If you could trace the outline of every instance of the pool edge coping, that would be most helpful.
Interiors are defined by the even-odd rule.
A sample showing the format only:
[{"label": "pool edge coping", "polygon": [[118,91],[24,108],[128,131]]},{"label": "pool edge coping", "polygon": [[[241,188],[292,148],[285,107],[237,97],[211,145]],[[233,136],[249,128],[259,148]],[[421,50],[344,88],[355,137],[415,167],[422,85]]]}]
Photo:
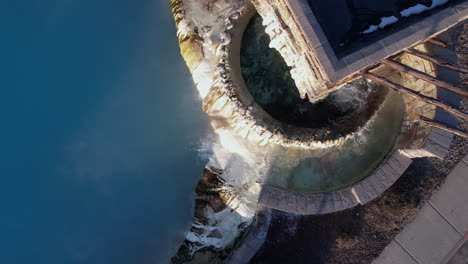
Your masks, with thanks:
[{"label": "pool edge coping", "polygon": [[412,160],[403,154],[397,149],[385,159],[376,170],[367,177],[348,187],[338,190],[329,192],[314,194],[306,194],[286,191],[268,184],[264,184],[260,193],[258,203],[277,210],[302,215],[321,215],[340,211],[368,203],[379,196],[393,185],[412,163]]}]

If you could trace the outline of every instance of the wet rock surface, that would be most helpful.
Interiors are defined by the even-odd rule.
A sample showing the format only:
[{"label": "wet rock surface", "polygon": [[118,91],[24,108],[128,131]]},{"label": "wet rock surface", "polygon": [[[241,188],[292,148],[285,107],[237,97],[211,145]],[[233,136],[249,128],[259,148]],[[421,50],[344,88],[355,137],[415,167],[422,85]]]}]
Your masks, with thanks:
[{"label": "wet rock surface", "polygon": [[[216,227],[215,221],[211,215],[213,213],[218,213],[226,209],[227,205],[228,194],[224,192],[222,187],[225,183],[221,176],[223,171],[212,167],[209,169],[205,169],[203,175],[196,188],[194,219],[194,223],[191,228],[190,232],[196,236],[206,236],[208,240],[209,238],[219,239],[223,239],[223,234]],[[237,227],[240,231],[238,238],[231,243],[226,247],[219,248],[188,239],[183,242],[175,256],[171,260],[173,264],[190,263],[207,263],[208,259],[212,263],[222,263],[222,260],[226,258],[238,241],[247,227],[247,224]]]},{"label": "wet rock surface", "polygon": [[212,208],[215,213],[224,210],[226,207],[225,201],[223,199],[220,190],[224,182],[219,176],[223,172],[214,168],[209,168],[211,170],[205,169],[203,176],[200,180],[196,188],[196,203],[200,203],[197,207],[204,207],[208,205]]}]

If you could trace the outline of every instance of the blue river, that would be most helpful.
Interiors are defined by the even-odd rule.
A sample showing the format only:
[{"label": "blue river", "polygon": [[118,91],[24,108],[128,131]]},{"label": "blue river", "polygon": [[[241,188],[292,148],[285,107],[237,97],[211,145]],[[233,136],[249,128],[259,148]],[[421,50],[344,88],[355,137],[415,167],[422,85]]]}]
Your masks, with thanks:
[{"label": "blue river", "polygon": [[188,230],[192,217],[194,189],[205,164],[197,150],[199,143],[210,133],[208,121],[201,109],[201,103],[186,66],[180,55],[172,14],[167,0],[31,0],[21,1],[0,1],[0,118],[0,264],[68,264],[81,263],[104,264],[126,264],[167,263]]}]

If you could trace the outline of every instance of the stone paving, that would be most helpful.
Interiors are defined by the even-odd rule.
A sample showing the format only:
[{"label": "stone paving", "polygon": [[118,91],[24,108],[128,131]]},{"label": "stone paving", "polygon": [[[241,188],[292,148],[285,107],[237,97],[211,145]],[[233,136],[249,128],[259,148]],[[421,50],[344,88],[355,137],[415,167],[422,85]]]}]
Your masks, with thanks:
[{"label": "stone paving", "polygon": [[396,150],[392,155],[383,162],[378,169],[368,177],[357,183],[347,188],[332,192],[320,194],[303,194],[290,192],[268,185],[263,185],[259,198],[259,203],[268,207],[287,212],[305,215],[316,214],[320,215],[344,210],[355,206],[359,204],[364,204],[374,199],[387,189],[404,173],[411,163],[413,161]]},{"label": "stone paving", "polygon": [[403,229],[384,250],[380,256],[372,264],[388,264],[392,263],[407,264],[428,264],[437,263],[466,264],[468,260],[466,249],[466,243],[468,236],[468,154],[455,168],[449,175],[440,190],[434,195],[431,198],[421,210],[413,221]]},{"label": "stone paving", "polygon": [[[433,127],[430,132],[426,141],[423,147],[419,149],[405,149],[400,152],[409,158],[430,157],[436,157],[442,159],[448,154],[450,146],[452,140],[454,135],[451,133],[441,129]],[[435,120],[441,121],[436,114]]]}]

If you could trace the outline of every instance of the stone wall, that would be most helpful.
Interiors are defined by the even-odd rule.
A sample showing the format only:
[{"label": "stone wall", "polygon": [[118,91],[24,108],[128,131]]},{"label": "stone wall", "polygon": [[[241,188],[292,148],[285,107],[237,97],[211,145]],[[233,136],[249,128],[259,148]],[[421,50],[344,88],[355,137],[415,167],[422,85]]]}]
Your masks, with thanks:
[{"label": "stone wall", "polygon": [[294,80],[302,98],[307,98],[312,102],[320,99],[326,96],[329,92],[327,79],[315,55],[305,37],[299,24],[285,0],[252,0],[258,12],[263,17],[263,23],[266,27],[266,33],[271,37],[270,47],[278,50],[284,59],[287,65],[291,67],[291,75]]}]

